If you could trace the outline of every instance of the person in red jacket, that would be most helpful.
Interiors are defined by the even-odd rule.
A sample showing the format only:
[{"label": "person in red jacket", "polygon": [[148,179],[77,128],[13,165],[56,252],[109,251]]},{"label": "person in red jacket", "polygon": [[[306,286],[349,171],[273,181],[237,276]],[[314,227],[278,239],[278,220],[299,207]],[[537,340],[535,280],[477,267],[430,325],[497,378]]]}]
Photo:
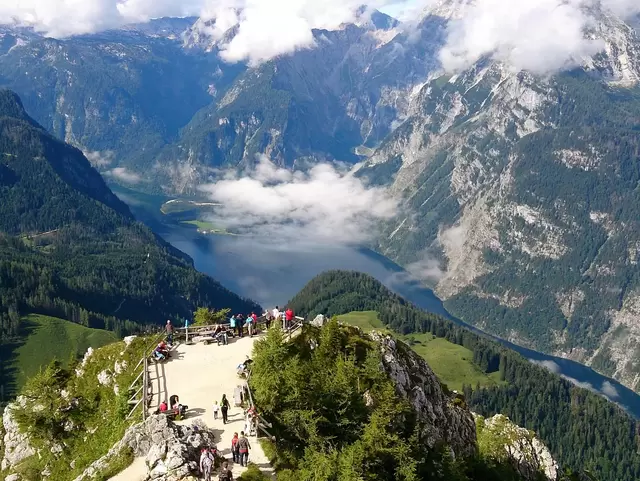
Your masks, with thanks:
[{"label": "person in red jacket", "polygon": [[294,313],[291,308],[287,308],[285,312],[285,329],[290,329],[292,325],[294,318]]}]

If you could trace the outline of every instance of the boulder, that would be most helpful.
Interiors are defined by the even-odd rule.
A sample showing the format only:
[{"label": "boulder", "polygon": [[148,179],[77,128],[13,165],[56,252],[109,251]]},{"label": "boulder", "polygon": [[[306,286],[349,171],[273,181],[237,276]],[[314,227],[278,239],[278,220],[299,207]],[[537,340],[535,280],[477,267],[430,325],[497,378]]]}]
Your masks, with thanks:
[{"label": "boulder", "polygon": [[193,472],[197,471],[200,451],[204,447],[211,447],[215,446],[214,434],[201,423],[195,423],[191,426],[177,425],[163,415],[152,415],[145,422],[137,424],[128,429],[122,439],[112,447],[108,453],[90,466],[73,481],[87,481],[95,477],[106,469],[113,458],[126,449],[131,449],[135,457],[144,457],[146,465],[149,471],[148,480],[175,481],[182,480]]},{"label": "boulder", "polygon": [[322,314],[318,314],[310,323],[310,324],[316,327],[323,327],[326,322],[326,318]]}]

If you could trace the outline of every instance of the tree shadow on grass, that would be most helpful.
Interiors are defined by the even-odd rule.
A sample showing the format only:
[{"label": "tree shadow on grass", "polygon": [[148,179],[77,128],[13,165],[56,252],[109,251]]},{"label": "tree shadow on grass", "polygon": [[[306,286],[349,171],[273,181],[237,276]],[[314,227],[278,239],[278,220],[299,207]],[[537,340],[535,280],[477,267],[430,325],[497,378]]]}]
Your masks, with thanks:
[{"label": "tree shadow on grass", "polygon": [[0,342],[0,411],[17,396],[20,388],[18,384],[18,378],[20,374],[20,366],[17,365],[18,353],[19,348],[25,344],[26,340],[37,328],[39,324],[24,318],[20,323],[20,329],[18,337],[10,341]]}]

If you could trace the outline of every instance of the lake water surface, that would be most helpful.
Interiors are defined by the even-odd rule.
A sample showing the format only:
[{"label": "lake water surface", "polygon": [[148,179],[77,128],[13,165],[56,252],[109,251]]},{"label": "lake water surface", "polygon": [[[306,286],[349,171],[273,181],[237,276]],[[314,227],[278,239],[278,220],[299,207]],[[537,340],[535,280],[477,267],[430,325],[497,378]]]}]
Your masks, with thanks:
[{"label": "lake water surface", "polygon": [[[201,235],[194,228],[166,222],[166,217],[160,213],[159,207],[165,199],[157,197],[144,196],[112,186],[113,190],[129,205],[137,218],[144,222],[168,242],[191,257],[197,269],[215,278],[226,287],[240,295],[251,298],[265,307],[285,304],[315,276],[327,270],[338,269],[360,271],[373,276],[393,291],[425,310],[445,316],[456,322],[465,324],[450,315],[434,293],[411,278],[402,268],[383,256],[366,249],[341,246],[327,246],[311,242],[282,243],[247,237],[220,235]],[[624,407],[636,417],[640,419],[640,396],[616,381],[605,377],[583,365],[572,361],[543,354],[497,339],[503,344],[517,351],[530,360],[541,364],[580,385],[598,392]]]}]

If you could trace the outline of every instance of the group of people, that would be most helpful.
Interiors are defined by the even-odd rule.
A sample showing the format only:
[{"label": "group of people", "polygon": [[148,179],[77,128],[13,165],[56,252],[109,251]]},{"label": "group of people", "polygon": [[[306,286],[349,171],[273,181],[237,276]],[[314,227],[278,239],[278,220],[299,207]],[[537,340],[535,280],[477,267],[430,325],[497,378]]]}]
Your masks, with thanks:
[{"label": "group of people", "polygon": [[223,424],[227,424],[228,420],[228,412],[230,405],[225,393],[223,395],[220,404],[216,401],[213,408],[214,415],[214,419],[218,419],[218,413],[221,412],[222,416]]},{"label": "group of people", "polygon": [[295,317],[293,310],[291,308],[287,308],[286,310],[281,312],[278,305],[273,310],[265,312],[265,318],[267,327],[268,329],[273,321],[282,321],[282,328],[287,331],[293,324]]},{"label": "group of people", "polygon": [[162,401],[158,409],[158,413],[171,413],[177,417],[183,418],[186,414],[188,407],[189,406],[181,404],[178,395],[172,395],[169,399],[169,403],[165,400]]},{"label": "group of people", "polygon": [[[236,431],[231,442],[231,450],[234,463],[237,463],[244,467],[248,467],[248,458],[251,447],[249,440],[246,437],[244,431],[240,431],[240,437]],[[215,448],[202,448],[200,458],[199,467],[205,481],[211,481],[211,474],[214,468],[217,455],[217,449]],[[221,470],[217,481],[233,481],[233,476],[232,472],[229,468],[229,464],[226,460],[222,462]]]},{"label": "group of people", "polygon": [[[217,456],[217,452],[216,448],[202,448],[199,465],[200,471],[203,475],[205,481],[211,481],[211,474],[215,464],[215,460]],[[221,471],[218,478],[219,481],[233,481],[233,476],[232,472],[229,468],[228,462],[224,461],[221,467]]]},{"label": "group of people", "polygon": [[245,326],[249,335],[251,337],[258,333],[257,325],[258,321],[258,317],[254,312],[253,312],[245,317],[242,313],[238,314],[232,315],[229,321],[229,326],[231,330],[237,332],[238,337],[242,338],[244,334]]}]

